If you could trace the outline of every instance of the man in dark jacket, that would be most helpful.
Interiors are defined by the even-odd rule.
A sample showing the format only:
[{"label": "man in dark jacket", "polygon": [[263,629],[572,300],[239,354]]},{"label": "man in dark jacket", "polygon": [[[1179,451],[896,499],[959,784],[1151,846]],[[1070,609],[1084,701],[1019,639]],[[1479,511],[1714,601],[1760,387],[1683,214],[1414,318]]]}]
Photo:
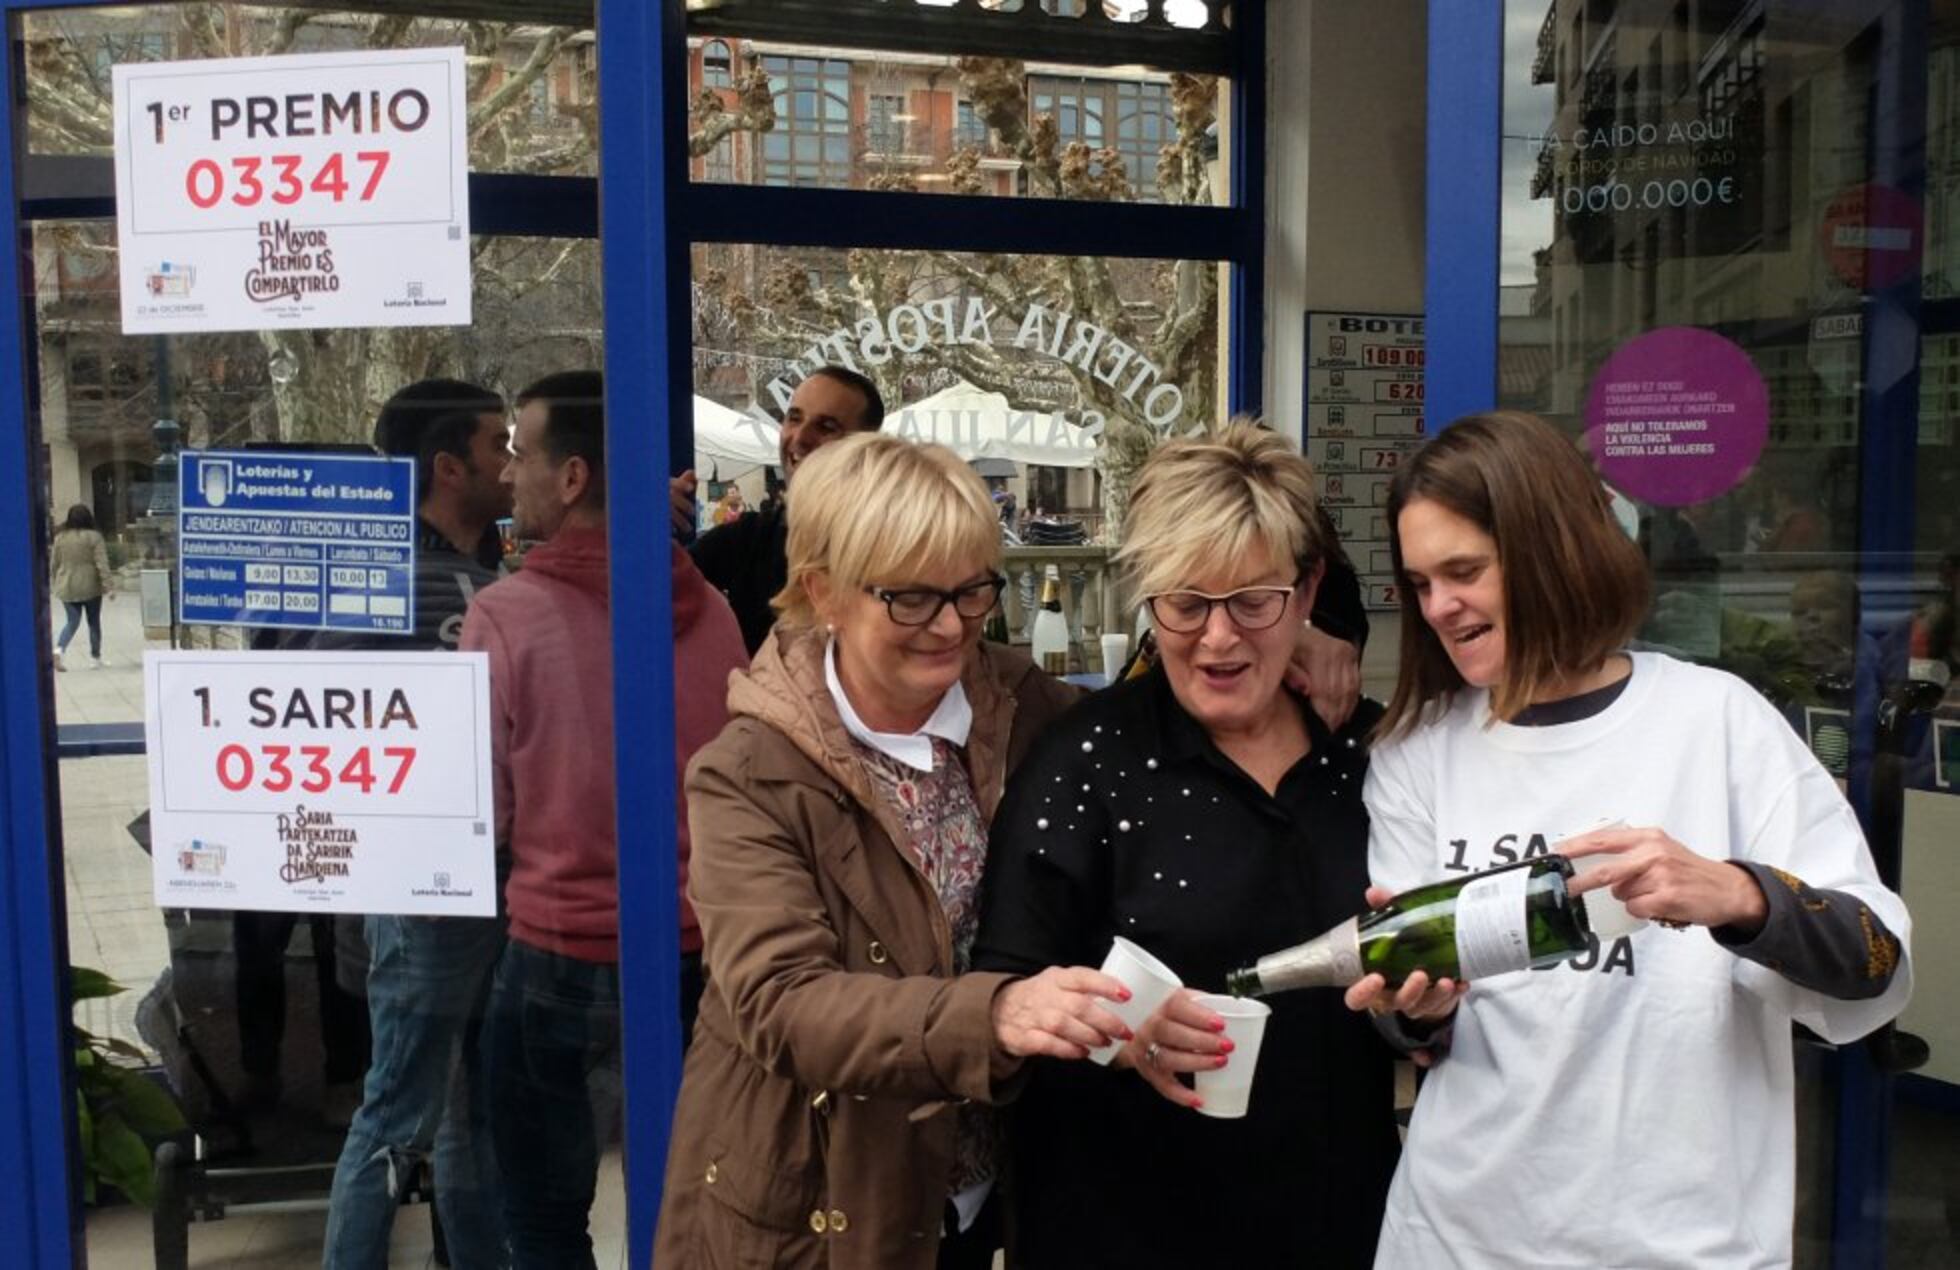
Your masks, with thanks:
[{"label": "man in dark jacket", "polygon": [[[502,919],[371,914],[362,927],[372,956],[365,979],[375,1056],[335,1172],[325,1247],[324,1267],[367,1268],[387,1265],[390,1229],[403,1185],[411,1179],[419,1162],[434,1153],[436,1199],[453,1265],[500,1265],[503,1235],[477,1041],[491,972],[504,944]],[[374,440],[383,452],[416,460],[415,628],[410,636],[319,634],[306,645],[315,649],[456,650],[469,601],[502,573],[497,520],[511,510],[510,490],[500,481],[509,435],[502,400],[488,389],[452,380],[426,380],[402,389],[383,407]]]},{"label": "man in dark jacket", "polygon": [[[727,595],[739,621],[748,653],[753,656],[776,619],[770,602],[787,582],[786,539],[787,531],[786,502],[791,495],[787,492],[771,510],[746,513],[734,522],[711,529],[694,542],[691,552],[695,563],[711,584]],[[825,366],[811,373],[797,386],[785,411],[780,437],[781,468],[786,485],[802,459],[830,440],[856,432],[881,428],[886,408],[875,383],[857,372],[840,366]],[[691,473],[675,478],[670,486],[677,526],[692,524],[693,477]]]}]

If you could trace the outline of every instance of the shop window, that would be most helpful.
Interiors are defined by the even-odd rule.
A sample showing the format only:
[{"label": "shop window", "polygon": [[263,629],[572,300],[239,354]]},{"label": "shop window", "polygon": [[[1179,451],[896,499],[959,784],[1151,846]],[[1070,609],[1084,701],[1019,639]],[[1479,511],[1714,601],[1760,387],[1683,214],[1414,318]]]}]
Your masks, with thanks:
[{"label": "shop window", "polygon": [[956,106],[956,121],[955,140],[957,145],[985,149],[989,142],[989,131],[985,122],[980,116],[975,104],[969,100],[960,100]]},{"label": "shop window", "polygon": [[1031,98],[1032,111],[1037,116],[1047,115],[1054,118],[1062,143],[1081,142],[1095,148],[1105,144],[1104,124],[1106,101],[1102,85],[1085,80],[1069,81],[1037,76]]},{"label": "shop window", "polygon": [[868,98],[867,142],[870,150],[889,155],[906,152],[906,126],[909,119],[905,109],[905,98],[903,94],[871,94]]},{"label": "shop window", "polygon": [[1147,81],[1126,81],[1117,84],[1117,142],[1131,181],[1140,197],[1152,197],[1157,187],[1156,172],[1160,152],[1174,132],[1169,89],[1166,83]]},{"label": "shop window", "polygon": [[733,85],[731,52],[726,42],[714,39],[704,46],[702,57],[702,84],[708,87],[728,87]]},{"label": "shop window", "polygon": [[851,154],[850,63],[844,60],[766,55],[761,62],[770,79],[776,113],[775,128],[762,134],[764,182],[773,185],[843,186],[850,184]]}]

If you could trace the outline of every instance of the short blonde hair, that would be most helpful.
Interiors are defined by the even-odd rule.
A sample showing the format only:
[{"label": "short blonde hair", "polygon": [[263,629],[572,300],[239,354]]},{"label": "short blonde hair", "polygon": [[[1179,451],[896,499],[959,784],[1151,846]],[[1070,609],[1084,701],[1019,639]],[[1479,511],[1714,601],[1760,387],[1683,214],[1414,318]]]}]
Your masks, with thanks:
[{"label": "short blonde hair", "polygon": [[936,570],[972,564],[998,572],[1002,557],[998,513],[982,479],[950,449],[936,444],[917,443],[884,433],[855,433],[824,444],[800,463],[788,501],[788,583],[772,602],[785,624],[814,625],[818,619],[804,586],[807,577],[824,573],[839,590],[915,581]]},{"label": "short blonde hair", "polygon": [[1131,490],[1122,546],[1115,558],[1140,596],[1186,587],[1224,562],[1264,560],[1296,563],[1306,574],[1330,552],[1317,505],[1312,465],[1288,439],[1249,419],[1239,418],[1209,436],[1170,441],[1146,460]]}]

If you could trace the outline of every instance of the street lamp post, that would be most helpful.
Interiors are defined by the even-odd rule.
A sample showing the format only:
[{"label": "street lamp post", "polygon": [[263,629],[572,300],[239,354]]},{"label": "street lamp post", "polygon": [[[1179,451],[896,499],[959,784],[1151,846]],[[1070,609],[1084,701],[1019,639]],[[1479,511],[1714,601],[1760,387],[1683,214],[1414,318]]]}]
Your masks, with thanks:
[{"label": "street lamp post", "polygon": [[156,625],[167,626],[171,648],[178,647],[176,596],[178,469],[183,428],[173,418],[173,387],[167,339],[160,335],[155,338],[155,358],[158,383],[158,418],[150,427],[157,455],[153,464],[145,535],[154,545],[155,557],[162,567],[144,570],[139,581],[143,621],[146,631]]}]

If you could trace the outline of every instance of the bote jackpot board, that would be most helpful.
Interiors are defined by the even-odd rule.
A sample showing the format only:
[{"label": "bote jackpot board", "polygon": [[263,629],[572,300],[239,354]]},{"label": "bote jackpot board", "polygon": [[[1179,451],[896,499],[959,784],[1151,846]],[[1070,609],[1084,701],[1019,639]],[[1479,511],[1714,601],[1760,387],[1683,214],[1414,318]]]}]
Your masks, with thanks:
[{"label": "bote jackpot board", "polygon": [[1394,609],[1398,603],[1391,566],[1385,508],[1389,484],[1400,462],[1426,440],[1424,319],[1417,315],[1308,312],[1306,447],[1319,478],[1321,498],[1360,577],[1365,602],[1370,609]]}]

